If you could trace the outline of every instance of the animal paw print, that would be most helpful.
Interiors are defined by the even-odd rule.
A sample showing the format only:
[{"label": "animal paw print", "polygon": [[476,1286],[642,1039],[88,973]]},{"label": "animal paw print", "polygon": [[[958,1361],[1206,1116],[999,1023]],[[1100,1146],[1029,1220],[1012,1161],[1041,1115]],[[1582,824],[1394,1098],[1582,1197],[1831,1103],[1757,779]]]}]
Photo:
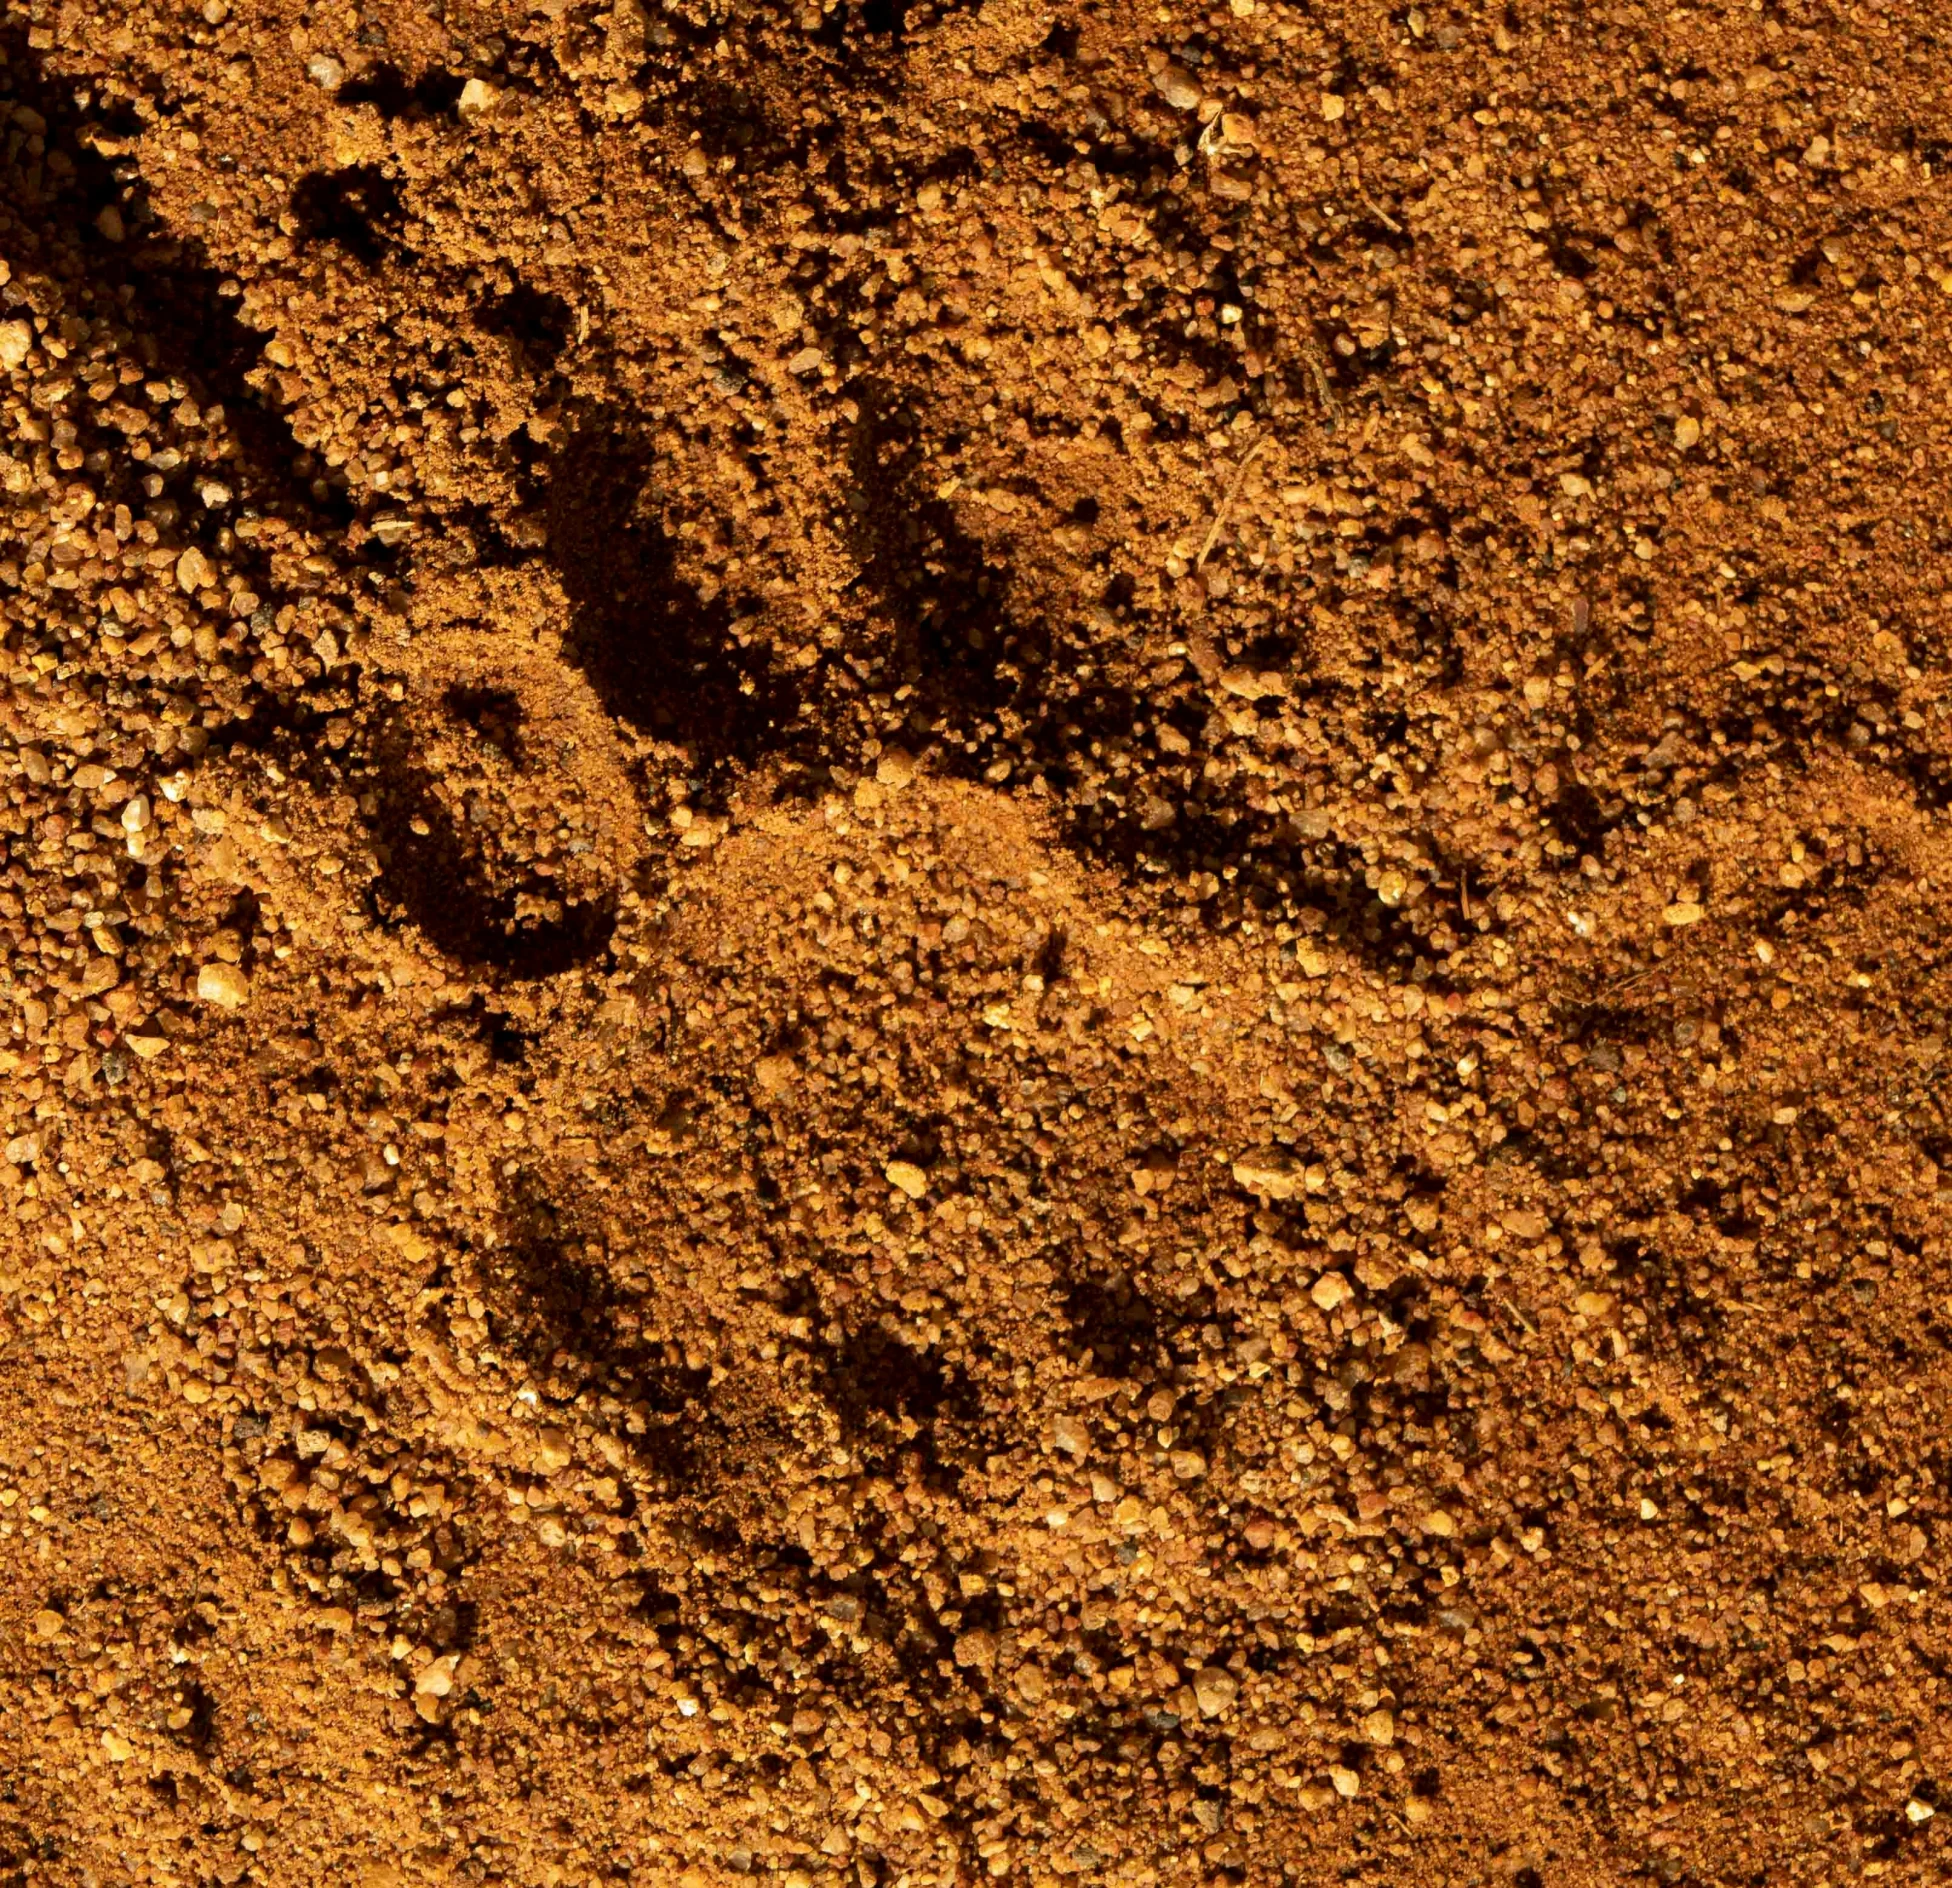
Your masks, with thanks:
[{"label": "animal paw print", "polygon": [[411,649],[408,700],[378,719],[365,758],[375,780],[372,821],[385,864],[369,895],[373,915],[383,924],[411,922],[438,951],[460,964],[525,980],[557,975],[602,953],[615,927],[619,897],[641,853],[641,815],[620,770],[611,723],[576,672],[513,633],[490,637],[464,631],[418,638]]}]

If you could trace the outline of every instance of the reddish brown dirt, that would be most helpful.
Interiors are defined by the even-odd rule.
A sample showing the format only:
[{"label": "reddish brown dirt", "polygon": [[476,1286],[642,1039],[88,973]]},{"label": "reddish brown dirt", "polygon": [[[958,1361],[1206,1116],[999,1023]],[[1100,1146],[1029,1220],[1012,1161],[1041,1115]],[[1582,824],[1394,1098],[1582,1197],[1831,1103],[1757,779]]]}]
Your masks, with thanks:
[{"label": "reddish brown dirt", "polygon": [[34,0],[0,30],[0,677],[0,1883],[906,1887],[958,1883],[1936,1883],[1946,1872],[1948,1128],[1948,214],[1944,18],[1931,5],[1075,8],[905,0],[170,5]]}]

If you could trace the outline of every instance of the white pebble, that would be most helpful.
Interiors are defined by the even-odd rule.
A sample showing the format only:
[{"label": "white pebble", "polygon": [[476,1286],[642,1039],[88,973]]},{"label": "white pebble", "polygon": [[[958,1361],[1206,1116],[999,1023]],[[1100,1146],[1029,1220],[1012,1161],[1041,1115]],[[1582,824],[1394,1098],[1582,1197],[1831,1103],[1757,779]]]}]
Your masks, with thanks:
[{"label": "white pebble", "polygon": [[199,548],[192,546],[183,551],[176,564],[176,574],[179,585],[185,593],[192,593],[199,589],[209,587],[214,583],[216,574]]},{"label": "white pebble", "polygon": [[197,982],[197,995],[199,999],[225,1009],[235,1010],[243,1007],[250,997],[250,983],[236,966],[219,961],[207,963],[200,967]]},{"label": "white pebble", "polygon": [[884,1174],[889,1183],[912,1199],[920,1200],[927,1191],[928,1181],[925,1171],[914,1163],[897,1160],[886,1164]]}]

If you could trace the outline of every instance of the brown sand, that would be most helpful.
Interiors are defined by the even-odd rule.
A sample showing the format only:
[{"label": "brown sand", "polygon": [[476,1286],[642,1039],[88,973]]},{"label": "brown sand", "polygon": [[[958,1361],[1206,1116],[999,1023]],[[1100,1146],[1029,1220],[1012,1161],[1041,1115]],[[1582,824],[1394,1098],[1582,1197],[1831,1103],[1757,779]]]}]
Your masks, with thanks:
[{"label": "brown sand", "polygon": [[1952,104],[1943,8],[1927,5],[1085,7],[849,0],[833,4],[14,0],[4,30],[0,812],[0,1883],[581,1884],[1924,1883],[1946,1878],[1948,1606],[1948,620]]}]

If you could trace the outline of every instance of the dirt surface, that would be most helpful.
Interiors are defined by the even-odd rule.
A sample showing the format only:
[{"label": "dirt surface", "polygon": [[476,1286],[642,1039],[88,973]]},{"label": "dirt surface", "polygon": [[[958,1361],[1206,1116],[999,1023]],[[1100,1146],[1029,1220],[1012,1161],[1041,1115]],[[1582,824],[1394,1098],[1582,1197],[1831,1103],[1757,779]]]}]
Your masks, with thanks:
[{"label": "dirt surface", "polygon": [[1947,1870],[1948,1111],[1952,164],[1943,17],[1932,5],[1042,7],[1019,0],[318,5],[15,0],[0,31],[0,1143],[0,1883],[910,1887],[970,1883],[1937,1883]]}]

